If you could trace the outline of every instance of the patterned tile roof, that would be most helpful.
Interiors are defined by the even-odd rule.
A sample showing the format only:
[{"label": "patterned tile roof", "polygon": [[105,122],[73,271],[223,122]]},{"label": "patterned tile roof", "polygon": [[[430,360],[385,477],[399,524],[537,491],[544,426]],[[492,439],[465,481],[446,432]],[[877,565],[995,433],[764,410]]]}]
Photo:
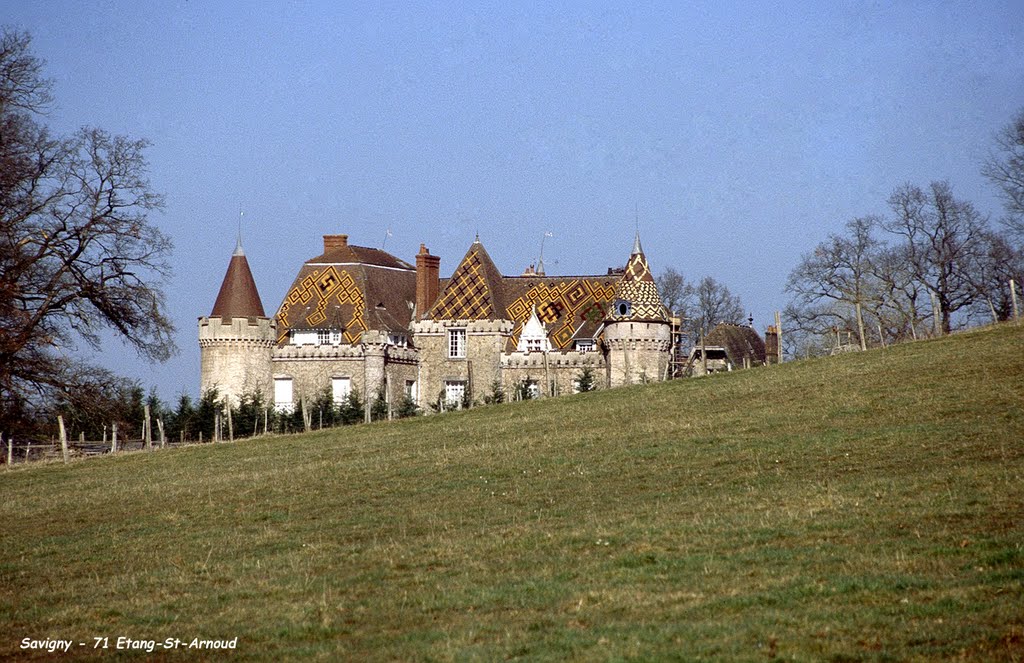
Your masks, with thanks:
[{"label": "patterned tile roof", "polygon": [[615,300],[608,310],[608,321],[668,322],[668,315],[659,295],[656,283],[646,258],[640,246],[639,234],[637,234],[633,251],[615,290]]},{"label": "patterned tile roof", "polygon": [[290,330],[341,329],[346,343],[358,344],[364,331],[372,330],[408,332],[411,319],[411,305],[415,300],[415,267],[381,250],[364,247],[346,245],[332,247],[323,254],[307,261],[300,270],[277,312],[279,344],[286,344]]},{"label": "patterned tile roof", "polygon": [[508,319],[515,323],[505,351],[514,351],[523,327],[535,306],[539,318],[548,330],[552,347],[562,350],[572,350],[574,340],[594,337],[603,321],[614,296],[618,276],[502,276],[481,243],[476,240],[447,283],[442,285],[441,294],[427,317],[437,320],[469,320]]}]

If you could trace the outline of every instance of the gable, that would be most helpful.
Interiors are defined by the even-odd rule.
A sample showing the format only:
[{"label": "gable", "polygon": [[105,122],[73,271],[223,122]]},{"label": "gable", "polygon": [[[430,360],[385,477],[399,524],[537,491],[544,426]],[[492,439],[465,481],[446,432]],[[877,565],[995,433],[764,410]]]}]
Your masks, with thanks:
[{"label": "gable", "polygon": [[480,320],[501,318],[500,293],[501,277],[482,244],[475,242],[446,284],[442,293],[427,316],[433,319],[466,320]]}]

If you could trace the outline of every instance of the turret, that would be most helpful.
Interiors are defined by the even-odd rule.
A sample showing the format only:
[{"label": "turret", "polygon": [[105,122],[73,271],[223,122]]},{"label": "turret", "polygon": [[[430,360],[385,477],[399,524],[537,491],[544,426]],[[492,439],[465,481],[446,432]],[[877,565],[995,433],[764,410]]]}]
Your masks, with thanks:
[{"label": "turret", "polygon": [[199,318],[198,325],[201,365],[200,384],[201,395],[214,387],[231,402],[237,404],[242,393],[260,393],[269,401],[272,386],[271,356],[276,340],[276,326],[274,320],[266,316],[245,253],[239,241],[231,258],[211,315]]},{"label": "turret", "polygon": [[603,332],[603,346],[607,354],[608,386],[613,387],[641,382],[666,380],[671,348],[671,324],[645,256],[637,233],[629,260],[615,289],[615,294],[606,316]]}]

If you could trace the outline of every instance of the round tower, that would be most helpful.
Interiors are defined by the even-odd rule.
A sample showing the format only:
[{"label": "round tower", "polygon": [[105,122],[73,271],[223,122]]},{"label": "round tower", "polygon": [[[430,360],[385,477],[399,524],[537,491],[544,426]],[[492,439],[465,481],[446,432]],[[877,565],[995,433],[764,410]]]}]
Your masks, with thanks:
[{"label": "round tower", "polygon": [[198,319],[198,327],[201,365],[200,396],[214,387],[232,403],[237,404],[242,393],[261,393],[267,403],[272,397],[272,371],[271,364],[273,349],[276,344],[276,325],[274,320],[266,316],[246,257],[239,240],[232,256],[211,314]]},{"label": "round tower", "polygon": [[614,387],[643,382],[660,381],[666,379],[671,349],[671,325],[640,243],[639,233],[637,233],[631,255],[622,277],[616,286],[615,295],[604,324],[603,341],[606,358],[608,387]]}]

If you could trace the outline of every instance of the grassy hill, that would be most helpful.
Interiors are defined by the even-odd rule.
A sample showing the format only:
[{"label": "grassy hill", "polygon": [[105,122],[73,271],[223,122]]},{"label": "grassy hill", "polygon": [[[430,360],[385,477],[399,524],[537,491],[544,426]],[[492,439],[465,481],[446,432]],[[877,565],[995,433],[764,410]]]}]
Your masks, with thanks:
[{"label": "grassy hill", "polygon": [[[1024,327],[1007,326],[876,351],[723,375],[295,436],[127,455],[0,471],[0,656],[22,656],[21,639],[71,638],[75,656],[114,656],[117,636],[145,639],[239,638],[233,657],[250,659],[553,660],[791,659],[840,661],[950,658],[1020,660],[1024,657]],[[189,655],[183,647],[152,655],[176,661]],[[92,638],[104,635],[111,649],[94,651]]]}]

